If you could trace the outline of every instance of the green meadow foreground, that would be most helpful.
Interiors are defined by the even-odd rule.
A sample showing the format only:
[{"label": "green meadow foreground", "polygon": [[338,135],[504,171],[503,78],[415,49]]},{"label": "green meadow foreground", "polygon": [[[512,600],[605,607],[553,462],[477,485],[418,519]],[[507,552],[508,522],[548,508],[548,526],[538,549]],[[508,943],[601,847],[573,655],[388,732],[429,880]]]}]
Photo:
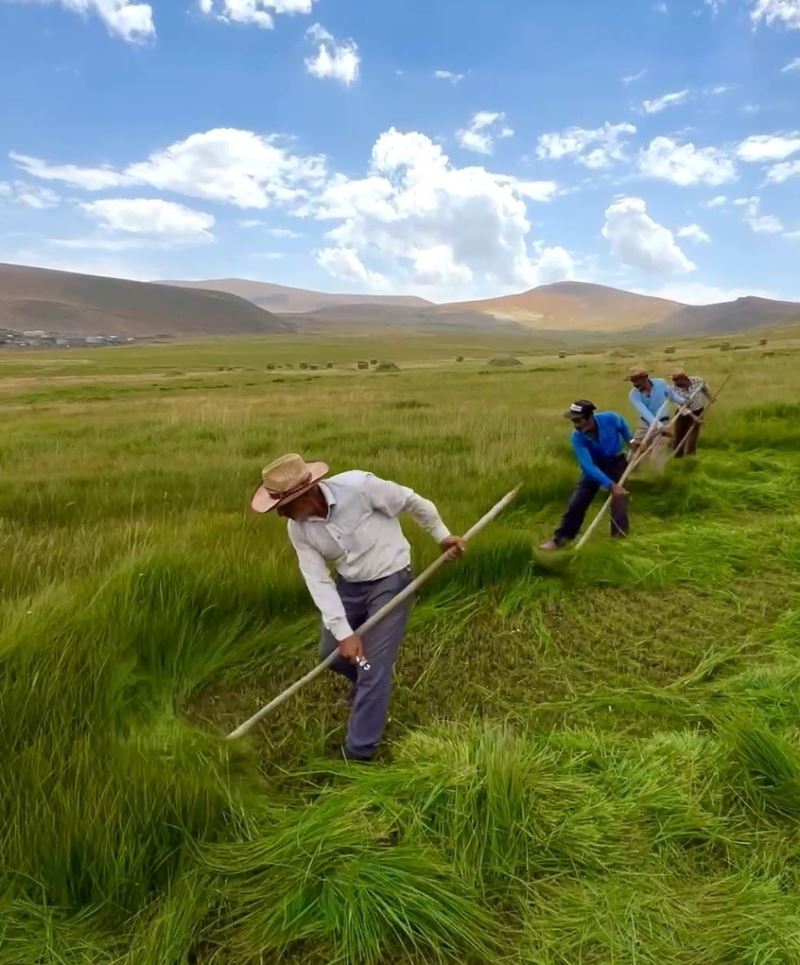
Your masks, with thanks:
[{"label": "green meadow foreground", "polygon": [[[577,396],[631,416],[623,377],[631,360],[599,347],[561,359],[543,342],[497,344],[471,336],[325,342],[292,338],[54,353],[4,353],[0,362],[0,965],[131,965],[432,962],[671,965],[800,963],[800,404],[796,398],[800,339],[789,334],[762,347],[724,353],[704,342],[633,349],[663,375],[677,358],[715,386],[734,372],[703,433],[697,462],[672,462],[663,481],[640,474],[631,485],[632,538],[611,544],[605,526],[573,563],[541,557],[535,546],[552,531],[577,474],[561,412]],[[524,483],[518,502],[422,593],[400,658],[386,746],[379,765],[353,767],[335,758],[347,717],[340,683],[326,674],[234,745],[221,737],[315,663],[317,619],[279,518],[258,518],[246,508],[263,462],[291,450],[330,461],[333,471],[364,467],[434,498],[453,531],[464,531],[515,483]],[[436,547],[409,523],[418,568],[431,560]],[[357,371],[358,359],[394,359],[399,373]],[[493,369],[487,359],[508,350],[525,366]]]}]

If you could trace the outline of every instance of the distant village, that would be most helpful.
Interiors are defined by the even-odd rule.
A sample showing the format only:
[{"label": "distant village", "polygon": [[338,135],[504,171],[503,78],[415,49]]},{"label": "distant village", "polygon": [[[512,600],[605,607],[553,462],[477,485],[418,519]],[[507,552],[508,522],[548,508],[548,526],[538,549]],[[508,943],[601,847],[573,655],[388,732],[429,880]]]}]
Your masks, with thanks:
[{"label": "distant village", "polygon": [[123,345],[132,343],[136,340],[132,337],[113,335],[70,335],[34,330],[18,331],[0,327],[0,348],[46,348],[97,347]]}]

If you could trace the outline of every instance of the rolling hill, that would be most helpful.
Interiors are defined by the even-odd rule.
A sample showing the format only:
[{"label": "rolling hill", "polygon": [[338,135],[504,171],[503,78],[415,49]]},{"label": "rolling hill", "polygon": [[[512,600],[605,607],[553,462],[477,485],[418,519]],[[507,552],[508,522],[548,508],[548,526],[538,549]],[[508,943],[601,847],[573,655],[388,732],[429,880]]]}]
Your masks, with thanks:
[{"label": "rolling hill", "polygon": [[577,282],[562,282],[542,286],[517,294],[470,302],[452,303],[440,307],[441,312],[482,312],[499,321],[516,323],[530,329],[554,331],[618,332],[641,329],[660,321],[684,307],[681,303],[593,284]]},{"label": "rolling hill", "polygon": [[416,308],[431,307],[432,303],[416,296],[347,294],[327,293],[238,278],[227,278],[196,281],[162,281],[157,283],[184,288],[199,289],[223,292],[244,298],[264,309],[280,314],[308,313],[330,308],[351,305],[358,306],[367,305],[386,308]]},{"label": "rolling hill", "polygon": [[295,323],[299,330],[323,334],[327,331],[361,330],[370,328],[381,329],[391,328],[392,332],[400,334],[404,331],[449,331],[453,330],[524,334],[526,330],[514,322],[494,319],[481,312],[468,310],[445,312],[435,305],[416,307],[359,304],[353,305],[330,306],[311,312],[285,315],[285,320]]},{"label": "rolling hill", "polygon": [[713,305],[695,306],[589,283],[562,282],[496,298],[439,305],[412,296],[334,295],[240,279],[199,282],[140,282],[0,263],[0,326],[21,331],[35,330],[80,336],[111,335],[145,338],[160,335],[183,337],[303,331],[309,334],[352,330],[435,331],[461,329],[466,331],[536,333],[577,337],[629,332],[646,338],[731,333],[800,322],[800,304],[751,296]]},{"label": "rolling hill", "polygon": [[220,292],[181,289],[165,285],[5,264],[0,264],[0,326],[21,331],[32,330],[83,336],[116,335],[143,338],[160,335],[181,336],[250,334],[294,331],[293,325],[237,296]]},{"label": "rolling hill", "polygon": [[800,324],[800,303],[772,300],[748,295],[733,301],[702,306],[685,306],[650,327],[648,331],[653,334],[674,335],[717,334],[751,330],[790,323]]}]

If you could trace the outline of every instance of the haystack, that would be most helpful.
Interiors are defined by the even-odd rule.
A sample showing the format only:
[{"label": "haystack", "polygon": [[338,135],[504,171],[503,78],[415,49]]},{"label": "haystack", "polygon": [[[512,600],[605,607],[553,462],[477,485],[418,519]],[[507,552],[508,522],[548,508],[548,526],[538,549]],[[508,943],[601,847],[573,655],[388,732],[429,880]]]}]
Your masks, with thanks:
[{"label": "haystack", "polygon": [[498,356],[491,359],[489,364],[496,367],[515,367],[522,366],[522,362],[514,356],[507,355],[505,356]]}]

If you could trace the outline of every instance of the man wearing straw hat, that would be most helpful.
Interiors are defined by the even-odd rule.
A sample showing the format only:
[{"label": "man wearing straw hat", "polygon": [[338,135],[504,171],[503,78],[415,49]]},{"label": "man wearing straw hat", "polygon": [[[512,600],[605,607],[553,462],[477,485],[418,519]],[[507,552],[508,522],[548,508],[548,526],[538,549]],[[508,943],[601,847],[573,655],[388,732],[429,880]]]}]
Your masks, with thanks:
[{"label": "man wearing straw hat", "polygon": [[675,457],[696,455],[698,437],[702,424],[702,417],[706,406],[712,399],[710,389],[702,378],[688,376],[684,367],[678,366],[673,371],[671,376],[673,384],[671,394],[673,401],[681,407],[675,422],[675,430],[673,440],[673,449]]},{"label": "man wearing straw hat", "polygon": [[[410,601],[398,606],[361,639],[353,630],[388,602],[411,582],[410,547],[404,536],[397,516],[407,511],[453,559],[464,552],[465,540],[449,533],[435,505],[409,488],[357,469],[326,478],[330,469],[325,462],[306,462],[299,454],[288,454],[262,469],[262,481],[250,504],[257,513],[273,511],[288,519],[288,535],[297,553],[300,569],[312,598],[322,616],[321,657],[325,658],[338,648],[339,656],[330,667],[352,683],[351,711],[343,753],[347,759],[369,761],[375,754],[384,729],[391,695],[393,668],[405,631],[411,607]],[[331,562],[337,573],[335,581],[328,568]]]},{"label": "man wearing straw hat", "polygon": [[563,417],[571,421],[574,430],[571,437],[571,445],[583,473],[572,493],[567,508],[553,537],[540,545],[540,549],[550,551],[563,547],[578,534],[590,505],[601,487],[608,490],[613,498],[611,506],[611,537],[625,537],[628,531],[627,492],[619,482],[627,466],[625,447],[631,443],[631,431],[624,419],[615,412],[598,412],[591,401],[583,399],[572,403]]},{"label": "man wearing straw hat", "polygon": [[663,471],[668,456],[669,444],[666,427],[669,420],[668,407],[667,403],[673,398],[670,386],[662,379],[650,377],[648,369],[642,365],[637,365],[630,368],[627,380],[633,384],[628,397],[641,418],[631,444],[634,449],[639,447],[650,429],[651,424],[657,420],[661,425],[651,433],[650,451],[649,458],[657,471]]}]

